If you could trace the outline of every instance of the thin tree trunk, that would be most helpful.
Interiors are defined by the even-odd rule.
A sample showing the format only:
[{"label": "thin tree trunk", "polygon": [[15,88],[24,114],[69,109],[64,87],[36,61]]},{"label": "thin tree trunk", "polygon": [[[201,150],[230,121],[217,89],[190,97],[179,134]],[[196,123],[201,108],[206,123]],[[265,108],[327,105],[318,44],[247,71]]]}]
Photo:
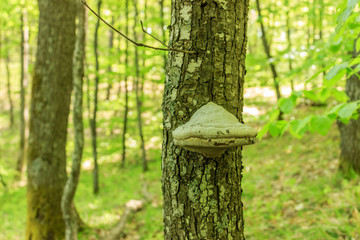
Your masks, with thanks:
[{"label": "thin tree trunk", "polygon": [[[141,146],[140,146],[142,154],[142,160],[143,170],[144,172],[148,170],[148,167],[146,157],[145,146],[142,127],[141,107],[140,92],[139,84],[140,76],[140,70],[139,63],[138,50],[136,45],[135,47],[135,62],[136,76],[134,80],[135,91],[136,99],[137,121]],[[133,0],[134,7],[135,9],[134,24],[133,31],[134,37],[134,41],[137,42],[137,37],[135,28],[137,21],[138,14],[137,5],[137,0]]]},{"label": "thin tree trunk", "polygon": [[9,109],[10,123],[10,127],[11,129],[14,125],[14,118],[13,103],[11,91],[11,77],[9,65],[10,63],[9,52],[7,52],[6,55],[5,59],[5,63],[7,79],[7,95],[9,103]]},{"label": "thin tree trunk", "polygon": [[[145,70],[144,72],[146,65],[146,55],[145,48],[143,48],[142,51],[142,68],[141,75],[140,80],[141,78],[140,85],[140,109],[141,109],[143,101],[144,101],[144,94],[145,76]],[[144,0],[144,17],[143,21],[146,22],[147,18],[147,0]],[[145,42],[145,36],[146,36],[145,32],[143,32],[142,37],[144,44]]]},{"label": "thin tree trunk", "polygon": [[17,170],[21,175],[24,163],[25,151],[26,147],[25,136],[26,127],[25,118],[25,109],[26,103],[25,99],[27,82],[28,82],[28,73],[29,51],[29,31],[27,19],[27,11],[24,5],[21,14],[21,54],[21,67],[20,90],[20,145],[19,154],[17,162]]},{"label": "thin tree trunk", "polygon": [[[109,62],[108,71],[108,82],[107,89],[106,100],[109,100],[110,96],[110,91],[112,87],[113,76],[112,73],[112,62]],[[114,36],[114,32],[115,31],[111,30],[109,32],[109,44],[108,42],[109,50],[109,58],[112,54],[113,48]],[[114,25],[115,19],[112,15],[111,23],[112,27]]]},{"label": "thin tree trunk", "polygon": [[270,48],[268,43],[267,41],[266,34],[264,26],[262,19],[261,9],[260,7],[259,0],[256,0],[256,4],[259,17],[259,19],[261,30],[262,35],[261,36],[264,48],[267,58],[269,62],[270,68],[273,76],[274,86],[276,94],[277,99],[278,101],[281,97],[280,87],[279,84],[278,79],[278,75],[275,64],[271,61],[273,61],[273,58],[270,52]]},{"label": "thin tree trunk", "polygon": [[[359,138],[360,134],[360,118],[356,119],[351,119],[348,124],[344,124],[338,120],[338,125],[340,133],[340,149],[341,151],[340,156],[340,160],[339,169],[346,177],[351,176],[351,172],[355,172],[360,175],[360,142]],[[349,97],[349,101],[356,101],[360,100],[360,82],[359,75],[355,74],[348,77],[346,81],[346,93]],[[356,49],[356,44],[360,37],[360,34],[354,43],[354,50],[352,56],[355,59],[359,54]],[[353,66],[354,69],[357,66]]]},{"label": "thin tree trunk", "polygon": [[[121,166],[123,167],[125,166],[126,156],[126,136],[128,117],[128,57],[129,43],[127,40],[125,43],[125,74],[124,78],[125,90],[125,97],[124,116],[124,120],[122,136],[122,159]],[[125,35],[128,36],[129,32],[129,4],[129,0],[126,0],[125,3],[126,27],[125,25]]]},{"label": "thin tree trunk", "polygon": [[323,23],[324,7],[324,0],[319,0],[319,39],[321,40],[323,37]]},{"label": "thin tree trunk", "polygon": [[[97,194],[99,190],[99,179],[97,155],[97,141],[96,122],[97,110],[98,100],[98,96],[99,74],[99,69],[98,48],[98,31],[100,23],[100,19],[97,19],[96,25],[95,27],[94,42],[95,64],[95,86],[94,101],[94,105],[92,117],[90,124],[91,128],[92,144],[94,162],[93,177],[93,190],[94,194]],[[98,0],[97,11],[100,14],[102,0]]]},{"label": "thin tree trunk", "polygon": [[61,207],[61,199],[66,179],[66,145],[68,118],[72,85],[72,62],[75,40],[75,2],[71,0],[53,1],[39,0],[39,24],[37,54],[32,84],[30,124],[29,133],[29,142],[27,168],[27,222],[25,239],[37,240],[48,239],[59,240],[64,238],[65,227]]},{"label": "thin tree trunk", "polygon": [[81,169],[81,164],[84,141],[83,124],[83,85],[84,67],[86,26],[85,7],[79,0],[76,3],[78,23],[76,29],[77,30],[75,47],[73,61],[74,96],[73,109],[74,139],[75,145],[72,160],[72,167],[71,172],[64,188],[61,205],[65,224],[65,240],[77,240],[78,226],[78,217],[75,212],[75,208],[73,206],[73,201],[78,183]]},{"label": "thin tree trunk", "polygon": [[[290,1],[286,0],[285,5],[287,7],[286,16],[286,23],[287,33],[288,51],[288,62],[289,70],[291,73],[293,69],[292,64],[292,58],[291,60],[292,54],[292,50],[291,33],[290,21],[289,10],[290,12],[289,2]],[[294,92],[294,81],[292,77],[290,80],[291,88],[292,92]]]},{"label": "thin tree trunk", "polygon": [[169,52],[164,91],[163,114],[162,177],[162,187],[164,199],[163,215],[165,240],[196,239],[232,239],[241,240],[245,239],[244,234],[243,207],[241,200],[242,159],[241,148],[231,148],[218,158],[209,158],[174,145],[172,133],[177,127],[187,122],[196,110],[211,101],[222,106],[242,122],[243,99],[247,34],[246,35],[249,1],[195,1],[179,0],[172,2],[172,12],[170,38],[169,46],[178,46],[186,50],[193,49],[196,54],[187,54],[173,51]]},{"label": "thin tree trunk", "polygon": [[312,19],[312,15],[311,17],[312,10],[311,10],[313,5],[312,4],[311,0],[309,0],[307,6],[308,4],[308,8],[307,25],[307,47],[309,50],[311,41],[312,38],[311,27]]},{"label": "thin tree trunk", "polygon": [[[164,0],[159,0],[160,10],[160,21],[162,33],[162,39],[163,43],[167,44],[166,43],[166,36],[164,27],[165,27],[164,10]],[[164,69],[166,69],[167,62],[167,58],[165,52],[163,55]]]}]

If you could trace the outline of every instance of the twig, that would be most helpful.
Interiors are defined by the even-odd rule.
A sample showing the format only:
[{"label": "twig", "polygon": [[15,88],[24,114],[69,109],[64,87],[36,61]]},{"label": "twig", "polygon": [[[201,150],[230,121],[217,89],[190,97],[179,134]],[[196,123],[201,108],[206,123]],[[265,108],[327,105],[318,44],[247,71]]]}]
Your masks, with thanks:
[{"label": "twig", "polygon": [[168,48],[168,45],[167,45],[163,42],[151,34],[146,31],[143,26],[143,22],[141,21],[140,21],[142,29],[142,31],[150,36],[163,45]]},{"label": "twig", "polygon": [[93,10],[91,9],[87,3],[83,0],[82,0],[82,4],[85,6],[96,16],[109,27],[116,32],[129,41],[135,45],[139,47],[145,47],[150,48],[155,50],[168,51],[174,51],[186,53],[195,53],[195,51],[191,51],[166,47],[168,48],[159,48],[151,46],[141,43],[136,42],[125,35],[115,28],[101,17]]}]

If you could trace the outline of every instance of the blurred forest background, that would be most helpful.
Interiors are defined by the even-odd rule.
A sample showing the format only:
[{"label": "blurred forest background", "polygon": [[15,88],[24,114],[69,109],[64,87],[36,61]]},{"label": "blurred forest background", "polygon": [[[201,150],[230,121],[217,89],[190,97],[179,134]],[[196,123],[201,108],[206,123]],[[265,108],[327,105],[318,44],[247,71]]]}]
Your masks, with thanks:
[{"label": "blurred forest background", "polygon": [[[352,160],[341,159],[340,134],[339,129],[345,124],[359,122],[360,83],[356,88],[357,95],[349,95],[349,79],[359,82],[360,20],[358,1],[350,0],[337,1],[323,0],[295,1],[283,0],[267,1],[251,0],[250,4],[246,66],[244,122],[259,130],[259,139],[255,145],[243,148],[243,196],[246,239],[360,239],[360,180],[356,173],[360,171],[360,123],[354,124],[349,134],[354,133],[355,137],[343,136],[353,142],[345,143],[355,150]],[[134,46],[104,24],[88,11],[84,89],[84,126],[85,142],[80,179],[75,198],[77,209],[83,221],[89,226],[79,233],[80,239],[96,239],[116,224],[126,208],[126,203],[132,199],[147,199],[143,207],[138,211],[129,216],[123,235],[124,239],[163,239],[163,228],[161,183],[162,99],[165,74],[166,52]],[[0,239],[22,239],[25,233],[26,217],[26,164],[21,156],[27,148],[30,91],[36,53],[38,26],[38,9],[36,1],[25,1],[5,0],[0,3]],[[140,42],[153,46],[162,47],[160,43],[141,30],[140,19],[146,31],[166,43],[168,39],[171,4],[169,0],[139,0],[129,1],[129,10],[125,12],[125,1],[103,0],[99,6],[96,0],[89,0],[88,4],[117,29]],[[69,120],[67,141],[68,171],[71,167],[71,157],[74,146],[73,122]],[[95,122],[97,163],[95,168],[91,122]],[[93,179],[94,168],[98,170],[98,190],[94,190]],[[143,126],[139,132],[139,121]],[[94,110],[97,114],[94,120]]]}]

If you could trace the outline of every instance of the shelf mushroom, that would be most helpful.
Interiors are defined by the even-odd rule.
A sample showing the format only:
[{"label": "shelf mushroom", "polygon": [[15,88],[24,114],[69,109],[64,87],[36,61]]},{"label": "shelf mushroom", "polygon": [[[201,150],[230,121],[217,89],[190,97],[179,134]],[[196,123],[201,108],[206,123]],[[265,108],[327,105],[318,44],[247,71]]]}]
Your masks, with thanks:
[{"label": "shelf mushroom", "polygon": [[182,147],[188,150],[200,153],[207,157],[214,158],[219,156],[229,148],[245,145],[253,144],[257,135],[257,131],[252,127],[239,122],[236,117],[220,106],[212,102],[209,102],[196,111],[191,118],[186,124],[180,126],[173,131],[174,144]]}]

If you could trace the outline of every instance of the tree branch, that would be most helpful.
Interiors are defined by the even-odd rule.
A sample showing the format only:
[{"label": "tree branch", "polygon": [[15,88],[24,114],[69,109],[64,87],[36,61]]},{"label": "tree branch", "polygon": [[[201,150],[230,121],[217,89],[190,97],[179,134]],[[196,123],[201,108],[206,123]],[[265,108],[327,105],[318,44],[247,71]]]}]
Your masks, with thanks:
[{"label": "tree branch", "polygon": [[[117,33],[119,34],[127,40],[139,47],[143,47],[150,48],[155,50],[168,51],[174,51],[186,53],[195,53],[195,51],[191,51],[173,48],[169,47],[165,48],[160,48],[151,46],[141,43],[139,43],[131,39],[122,33],[107,22],[101,17],[92,9],[89,6],[84,0],[81,0],[82,4],[83,4],[96,16],[104,23],[113,30]],[[156,38],[152,36],[152,37],[156,39]],[[166,46],[166,45],[162,43],[162,44]]]},{"label": "tree branch", "polygon": [[168,48],[168,45],[167,45],[163,42],[151,34],[146,31],[143,26],[143,22],[141,21],[140,21],[142,29],[142,31],[150,36],[163,45]]}]

